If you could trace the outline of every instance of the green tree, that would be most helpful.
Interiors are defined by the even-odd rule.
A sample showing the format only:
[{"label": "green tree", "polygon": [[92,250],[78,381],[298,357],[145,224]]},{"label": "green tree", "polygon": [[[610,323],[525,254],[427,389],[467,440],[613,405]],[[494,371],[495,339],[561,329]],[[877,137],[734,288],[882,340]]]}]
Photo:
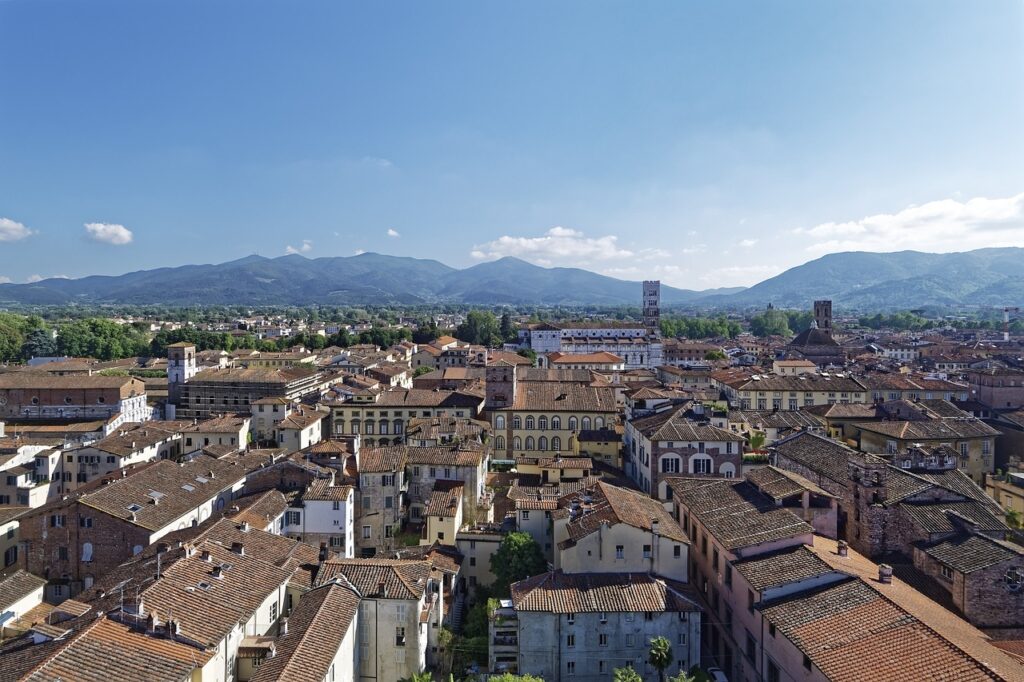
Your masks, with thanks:
[{"label": "green tree", "polygon": [[495,576],[494,593],[500,596],[507,596],[510,592],[510,584],[526,578],[547,571],[547,564],[540,547],[529,533],[519,531],[505,535],[497,551],[491,556],[490,563],[491,571]]},{"label": "green tree", "polygon": [[659,636],[650,640],[649,659],[649,663],[658,671],[660,679],[665,680],[665,670],[673,663],[673,654],[671,644],[667,638]]},{"label": "green tree", "polygon": [[454,336],[459,339],[468,343],[489,346],[495,346],[501,344],[501,335],[498,321],[491,311],[472,310],[467,314],[465,322],[456,328]]},{"label": "green tree", "polygon": [[414,371],[413,376],[415,378],[423,375],[433,371],[432,367],[425,365],[419,367]]},{"label": "green tree", "polygon": [[1022,526],[1022,516],[1021,512],[1013,509],[1006,509],[1006,519],[1007,523],[1011,528],[1020,529]]},{"label": "green tree", "polygon": [[509,673],[505,673],[500,675],[495,675],[488,677],[488,682],[545,682],[542,678],[528,674],[520,675]]},{"label": "green tree", "polygon": [[90,357],[102,360],[110,360],[148,354],[150,349],[145,335],[137,328],[131,325],[121,325],[108,319],[96,318],[86,318],[66,324],[59,330],[57,338],[57,350],[59,354],[76,357]]},{"label": "green tree", "polygon": [[512,322],[512,319],[510,313],[506,311],[501,316],[499,329],[502,340],[506,342],[512,342],[516,340],[518,336],[518,332]]},{"label": "green tree", "polygon": [[770,309],[759,315],[753,317],[750,321],[750,330],[755,336],[762,337],[776,335],[787,336],[792,334],[789,325],[789,317],[785,312],[777,309]]},{"label": "green tree", "polygon": [[441,333],[435,321],[432,318],[428,324],[421,324],[417,329],[412,332],[412,342],[419,344],[428,344],[434,341],[440,337]]},{"label": "green tree", "polygon": [[529,348],[524,348],[517,351],[517,355],[527,358],[532,362],[530,363],[536,364],[537,354],[533,349]]},{"label": "green tree", "polygon": [[29,332],[22,345],[21,354],[22,358],[26,360],[36,357],[52,357],[56,355],[57,349],[56,343],[50,331],[42,328],[36,328]]},{"label": "green tree", "polygon": [[642,678],[630,665],[625,667],[617,668],[613,670],[613,682],[643,682]]},{"label": "green tree", "polygon": [[705,353],[704,359],[708,361],[720,361],[726,359],[725,353],[719,350],[713,350]]}]

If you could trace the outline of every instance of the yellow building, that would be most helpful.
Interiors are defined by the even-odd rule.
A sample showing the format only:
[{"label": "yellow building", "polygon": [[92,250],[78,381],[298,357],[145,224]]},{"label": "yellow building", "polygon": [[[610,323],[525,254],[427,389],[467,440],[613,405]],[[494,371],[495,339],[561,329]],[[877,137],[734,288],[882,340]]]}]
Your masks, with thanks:
[{"label": "yellow building", "polygon": [[991,497],[1005,510],[1012,511],[1024,516],[1024,473],[1012,472],[1000,477],[990,474],[985,477],[985,491]]}]

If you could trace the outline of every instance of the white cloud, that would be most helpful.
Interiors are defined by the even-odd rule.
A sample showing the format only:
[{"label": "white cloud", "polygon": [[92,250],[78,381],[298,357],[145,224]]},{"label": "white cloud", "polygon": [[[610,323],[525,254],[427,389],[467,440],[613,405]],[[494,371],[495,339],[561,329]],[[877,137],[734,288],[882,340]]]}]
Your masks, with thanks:
[{"label": "white cloud", "polygon": [[363,249],[356,249],[354,253],[356,256],[366,253],[367,252]]},{"label": "white cloud", "polygon": [[33,274],[26,278],[26,283],[33,283],[41,281],[45,278],[38,274]]},{"label": "white cloud", "polygon": [[737,244],[743,248],[750,248],[754,246],[758,243],[759,239],[743,239]]},{"label": "white cloud", "polygon": [[23,224],[8,218],[0,218],[0,241],[17,241],[26,238],[34,233],[34,232]]},{"label": "white cloud", "polygon": [[794,233],[812,240],[805,250],[818,254],[854,250],[889,252],[909,249],[930,252],[964,251],[979,248],[1024,245],[1024,192],[1011,197],[993,199],[977,197],[964,202],[956,199],[946,199],[910,206],[894,214],[879,214],[848,222],[826,222],[813,227],[794,230]]},{"label": "white cloud", "polygon": [[706,288],[711,288],[741,286],[750,286],[780,273],[786,268],[776,265],[737,265],[723,267],[710,270],[700,277]]},{"label": "white cloud", "polygon": [[303,239],[299,247],[295,247],[291,245],[286,245],[285,253],[289,255],[294,254],[298,254],[311,252],[313,248],[312,241],[307,239]]},{"label": "white cloud", "polygon": [[9,283],[13,282],[11,278],[6,276],[0,276],[0,284]]},{"label": "white cloud", "polygon": [[590,262],[626,258],[661,257],[669,254],[659,249],[648,250],[638,253],[623,248],[618,245],[616,236],[610,235],[597,238],[586,237],[582,231],[561,227],[553,227],[540,237],[516,237],[506,235],[487,243],[474,246],[471,252],[472,257],[479,260],[488,260],[511,256],[519,257],[540,264],[559,264],[573,266],[580,266]]},{"label": "white cloud", "polygon": [[86,223],[84,226],[89,237],[92,240],[113,245],[127,245],[133,241],[133,232],[121,224],[97,223]]},{"label": "white cloud", "polygon": [[399,238],[400,236],[399,232],[398,232],[392,228],[389,228],[386,233],[388,237],[393,238]]}]

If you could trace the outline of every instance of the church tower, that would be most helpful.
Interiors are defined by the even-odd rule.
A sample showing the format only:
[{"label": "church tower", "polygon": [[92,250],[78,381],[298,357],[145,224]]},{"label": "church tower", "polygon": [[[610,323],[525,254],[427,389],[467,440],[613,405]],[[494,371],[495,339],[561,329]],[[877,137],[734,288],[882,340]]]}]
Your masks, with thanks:
[{"label": "church tower", "polygon": [[514,404],[515,400],[517,379],[516,374],[517,366],[502,359],[485,367],[485,409],[498,409],[510,407]]},{"label": "church tower", "polygon": [[642,302],[644,326],[652,333],[660,333],[660,281],[643,281],[643,297]]},{"label": "church tower", "polygon": [[818,329],[826,333],[830,338],[833,336],[832,317],[832,300],[818,300],[814,302],[814,320]]},{"label": "church tower", "polygon": [[180,405],[182,386],[197,374],[196,363],[196,345],[186,342],[180,342],[167,346],[168,360],[167,368],[168,386],[168,400],[165,415],[166,419],[175,419],[176,408]]}]

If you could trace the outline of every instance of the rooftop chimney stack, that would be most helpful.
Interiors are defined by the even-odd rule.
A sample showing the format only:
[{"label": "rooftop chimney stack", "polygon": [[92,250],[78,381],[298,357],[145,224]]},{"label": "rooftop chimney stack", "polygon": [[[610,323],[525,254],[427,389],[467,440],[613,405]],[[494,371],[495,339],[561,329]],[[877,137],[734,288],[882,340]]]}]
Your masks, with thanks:
[{"label": "rooftop chimney stack", "polygon": [[885,564],[880,564],[878,568],[879,582],[885,584],[889,584],[892,582],[893,570],[892,566]]},{"label": "rooftop chimney stack", "polygon": [[837,554],[842,557],[848,556],[848,543],[843,540],[839,540],[837,544]]}]

